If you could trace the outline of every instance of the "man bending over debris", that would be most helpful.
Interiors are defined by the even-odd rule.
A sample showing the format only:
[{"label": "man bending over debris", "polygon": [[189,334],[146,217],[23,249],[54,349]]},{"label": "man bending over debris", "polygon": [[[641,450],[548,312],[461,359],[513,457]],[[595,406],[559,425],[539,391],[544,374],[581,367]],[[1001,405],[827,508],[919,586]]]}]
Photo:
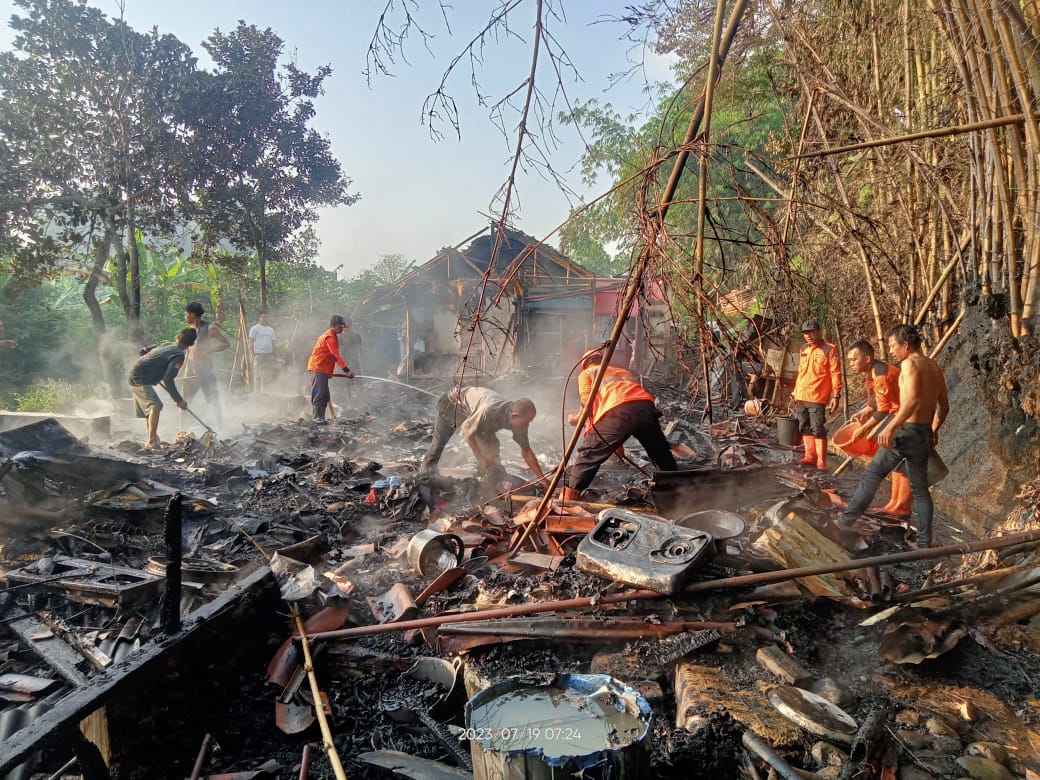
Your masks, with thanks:
[{"label": "man bending over debris", "polygon": [[[865,406],[851,417],[851,421],[859,424],[853,435],[854,440],[863,438],[873,427],[898,410],[899,404],[899,367],[877,359],[872,345],[867,340],[859,340],[852,344],[847,353],[848,366],[851,372],[865,375],[866,401]],[[911,508],[911,492],[908,477],[898,469],[890,472],[891,494],[889,503],[876,511],[900,517],[909,517]]]},{"label": "man bending over debris", "polygon": [[330,327],[317,340],[308,361],[307,368],[311,375],[311,401],[313,412],[313,421],[320,425],[326,424],[325,413],[331,399],[329,379],[334,373],[336,365],[340,365],[345,376],[353,378],[354,374],[340,355],[338,336],[351,325],[342,315],[333,315],[330,320]]},{"label": "man bending over debris", "polygon": [[130,371],[128,382],[132,392],[136,416],[147,420],[147,445],[151,447],[159,446],[158,428],[159,418],[163,405],[156,392],[155,385],[161,384],[180,409],[187,409],[187,403],[177,389],[175,379],[184,363],[186,350],[195,344],[197,336],[195,328],[187,327],[179,333],[175,343],[167,343],[145,349]]},{"label": "man bending over debris", "polygon": [[544,474],[529,441],[528,430],[537,413],[534,403],[526,397],[510,402],[490,389],[478,387],[454,388],[440,397],[437,404],[437,413],[432,442],[420,466],[420,473],[435,472],[443,450],[457,428],[461,428],[463,437],[475,455],[480,472],[494,479],[505,476],[500,460],[500,446],[496,431],[509,429],[514,440],[520,447],[523,460],[539,479],[544,479]]},{"label": "man bending over debris", "polygon": [[839,527],[847,531],[859,531],[856,520],[873,498],[883,478],[905,459],[914,501],[914,508],[917,521],[917,547],[926,548],[932,545],[932,518],[934,510],[927,479],[927,467],[930,451],[938,439],[938,431],[946,419],[949,409],[946,383],[940,366],[921,352],[922,337],[913,325],[903,324],[889,330],[886,335],[889,353],[900,362],[899,388],[901,401],[898,412],[876,437],[881,448],[874,456],[863,475],[856,491],[838,522]]},{"label": "man bending over debris", "polygon": [[[635,436],[659,470],[677,471],[677,465],[668,442],[661,428],[653,395],[642,386],[628,370],[609,364],[605,369],[605,375],[594,398],[589,398],[603,355],[602,351],[594,347],[582,356],[582,371],[579,377],[579,391],[582,407],[590,403],[592,407],[584,437],[566,474],[566,484],[561,491],[561,499],[577,501],[582,491],[590,485],[601,465],[631,436]],[[576,424],[579,413],[569,415],[569,423]]]}]

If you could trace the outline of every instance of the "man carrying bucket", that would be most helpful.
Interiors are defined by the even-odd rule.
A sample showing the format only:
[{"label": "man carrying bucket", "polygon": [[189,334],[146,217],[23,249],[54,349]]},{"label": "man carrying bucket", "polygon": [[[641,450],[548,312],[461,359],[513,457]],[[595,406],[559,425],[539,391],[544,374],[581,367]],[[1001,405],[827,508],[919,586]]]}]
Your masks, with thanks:
[{"label": "man carrying bucket", "polygon": [[823,341],[820,323],[815,319],[807,319],[800,328],[807,345],[800,351],[798,370],[793,396],[795,414],[803,440],[804,456],[798,463],[806,465],[814,465],[820,469],[826,469],[827,443],[828,434],[825,424],[825,414],[836,410],[842,387],[841,367],[837,347]]},{"label": "man carrying bucket", "polygon": [[[867,340],[858,340],[852,344],[847,353],[847,359],[850,372],[865,375],[866,401],[865,406],[851,417],[851,422],[858,424],[852,435],[852,441],[861,440],[889,415],[897,412],[899,407],[899,368],[876,358],[873,346]],[[891,472],[891,494],[888,503],[876,511],[902,518],[910,517],[912,496],[908,477],[898,469]],[[876,442],[870,440],[872,447],[865,453],[872,456],[876,450]]]}]

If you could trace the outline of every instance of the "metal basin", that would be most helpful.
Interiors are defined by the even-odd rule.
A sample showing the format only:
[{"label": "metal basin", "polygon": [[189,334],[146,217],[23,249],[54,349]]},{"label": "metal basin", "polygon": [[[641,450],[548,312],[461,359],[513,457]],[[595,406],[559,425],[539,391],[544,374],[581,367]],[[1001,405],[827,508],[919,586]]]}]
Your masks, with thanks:
[{"label": "metal basin", "polygon": [[746,525],[742,518],[735,514],[720,510],[704,510],[682,516],[674,521],[676,525],[691,529],[708,533],[713,537],[716,552],[723,552],[728,541],[744,533]]}]

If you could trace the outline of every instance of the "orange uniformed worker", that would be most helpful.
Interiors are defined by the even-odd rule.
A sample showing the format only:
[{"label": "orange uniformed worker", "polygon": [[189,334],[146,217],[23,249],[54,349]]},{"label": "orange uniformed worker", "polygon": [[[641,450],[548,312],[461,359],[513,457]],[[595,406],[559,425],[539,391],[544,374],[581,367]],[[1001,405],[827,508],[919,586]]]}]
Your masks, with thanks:
[{"label": "orange uniformed worker", "polygon": [[[567,472],[561,495],[562,500],[578,500],[582,491],[590,485],[600,466],[633,435],[644,448],[651,460],[659,469],[672,471],[678,468],[669,444],[661,428],[654,398],[627,369],[611,365],[604,368],[605,374],[595,397],[590,393],[603,357],[602,349],[596,348],[587,351],[581,358],[582,370],[578,382],[582,407],[592,404],[584,437]],[[569,415],[570,424],[576,424],[579,413]]]},{"label": "orange uniformed worker", "polygon": [[329,379],[334,373],[336,365],[340,365],[345,376],[353,378],[354,374],[340,355],[338,337],[345,330],[350,327],[350,323],[341,315],[333,315],[330,320],[330,327],[317,338],[308,361],[307,368],[311,375],[311,400],[314,422],[320,425],[326,424],[325,415],[331,397],[329,385]]},{"label": "orange uniformed worker", "polygon": [[[877,423],[898,411],[900,403],[899,388],[899,367],[877,359],[872,345],[867,340],[858,340],[852,344],[846,355],[849,368],[853,373],[862,374],[866,377],[866,405],[851,417],[852,422],[861,423],[853,435],[853,440],[863,438]],[[888,503],[876,511],[900,517],[909,517],[912,505],[912,495],[908,477],[901,471],[894,469],[891,473],[891,494]]]},{"label": "orange uniformed worker", "polygon": [[817,319],[809,319],[802,323],[801,330],[807,345],[800,351],[797,377],[793,396],[795,413],[803,439],[804,457],[798,462],[808,465],[815,464],[818,469],[826,469],[827,441],[828,434],[825,425],[825,412],[836,410],[842,386],[841,367],[837,347],[824,341],[820,324]]}]

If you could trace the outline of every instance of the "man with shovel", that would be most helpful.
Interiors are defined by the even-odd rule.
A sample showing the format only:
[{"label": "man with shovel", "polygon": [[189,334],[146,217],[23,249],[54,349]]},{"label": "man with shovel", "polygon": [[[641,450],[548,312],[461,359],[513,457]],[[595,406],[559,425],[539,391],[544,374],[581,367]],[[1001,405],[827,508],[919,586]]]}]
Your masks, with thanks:
[{"label": "man with shovel", "polygon": [[158,434],[159,418],[163,405],[156,392],[155,385],[161,384],[181,410],[186,410],[188,405],[177,389],[175,379],[184,363],[186,350],[196,344],[197,330],[188,326],[179,333],[175,343],[166,343],[145,350],[132,367],[128,379],[133,398],[136,417],[147,419],[147,447],[158,447],[161,443]]}]

